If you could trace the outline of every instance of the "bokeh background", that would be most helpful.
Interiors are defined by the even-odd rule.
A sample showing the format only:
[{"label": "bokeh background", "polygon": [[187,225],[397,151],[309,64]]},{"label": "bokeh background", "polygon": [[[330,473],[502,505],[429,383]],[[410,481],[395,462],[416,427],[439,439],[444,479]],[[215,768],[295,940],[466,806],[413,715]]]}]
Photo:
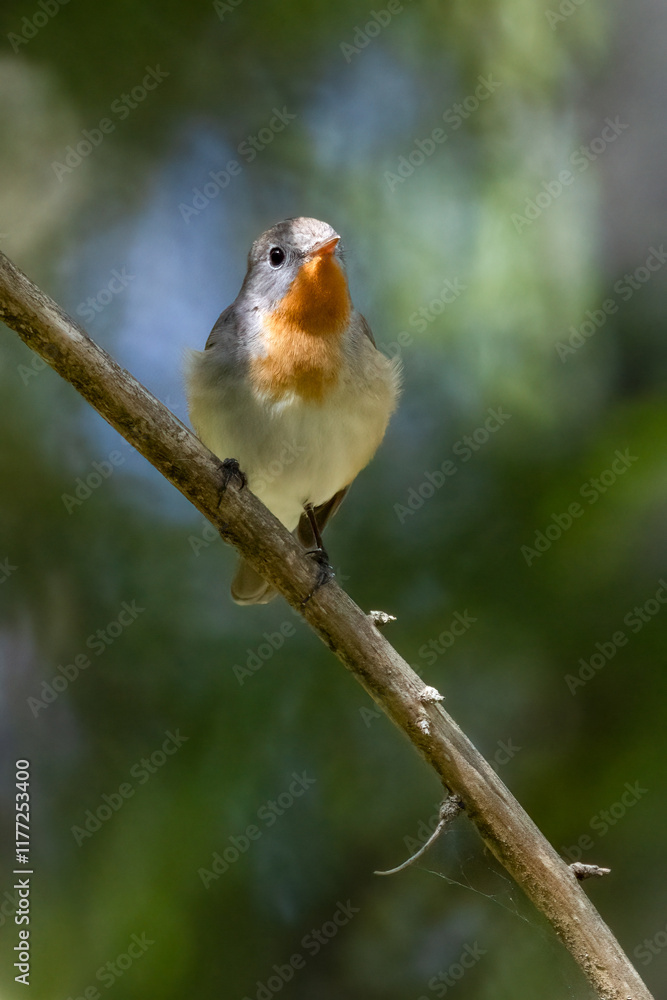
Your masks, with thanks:
[{"label": "bokeh background", "polygon": [[[430,684],[560,852],[612,868],[612,876],[585,887],[656,994],[667,982],[665,863],[665,588],[665,265],[665,6],[651,0],[625,5],[597,0],[378,3],[241,0],[212,3],[6,1],[0,30],[0,247],[181,418],[187,419],[181,363],[238,291],[250,242],[271,223],[295,214],[324,218],[344,236],[353,296],[385,350],[403,358],[405,394],[380,452],[327,531],[337,576],[359,604],[398,616],[386,634]],[[587,998],[590,990],[565,950],[462,819],[413,869],[387,879],[372,873],[400,863],[425,836],[441,798],[437,780],[364,693],[281,600],[267,607],[238,609],[227,596],[234,559],[190,505],[5,327],[1,333],[0,555],[3,848],[1,997],[25,995],[13,978],[13,762],[30,759],[32,778],[32,998],[314,998]],[[76,656],[91,662],[75,676]]]}]

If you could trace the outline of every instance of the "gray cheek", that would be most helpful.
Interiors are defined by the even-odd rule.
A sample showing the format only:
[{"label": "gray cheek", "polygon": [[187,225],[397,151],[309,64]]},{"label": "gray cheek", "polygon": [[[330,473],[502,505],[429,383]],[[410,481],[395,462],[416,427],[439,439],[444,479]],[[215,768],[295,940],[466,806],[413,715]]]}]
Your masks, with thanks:
[{"label": "gray cheek", "polygon": [[293,281],[295,274],[291,268],[284,268],[272,269],[270,265],[261,263],[256,267],[249,292],[253,307],[260,307],[270,310],[284,297]]}]

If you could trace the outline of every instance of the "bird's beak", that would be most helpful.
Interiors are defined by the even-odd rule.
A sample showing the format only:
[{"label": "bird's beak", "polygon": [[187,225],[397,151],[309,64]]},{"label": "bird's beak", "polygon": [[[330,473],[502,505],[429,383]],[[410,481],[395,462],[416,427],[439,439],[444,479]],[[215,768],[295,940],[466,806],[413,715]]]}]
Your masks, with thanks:
[{"label": "bird's beak", "polygon": [[337,245],[341,238],[337,235],[323,243],[316,245],[310,253],[310,257],[318,257],[334,253]]}]

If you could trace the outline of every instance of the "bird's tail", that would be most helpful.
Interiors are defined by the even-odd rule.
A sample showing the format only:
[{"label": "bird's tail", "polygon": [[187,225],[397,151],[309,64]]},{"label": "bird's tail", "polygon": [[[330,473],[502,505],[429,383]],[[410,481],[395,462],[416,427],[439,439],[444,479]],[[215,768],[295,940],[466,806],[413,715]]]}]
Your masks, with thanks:
[{"label": "bird's tail", "polygon": [[241,559],[231,586],[231,595],[234,601],[240,605],[267,604],[277,596],[278,591],[267,581],[245,560]]}]

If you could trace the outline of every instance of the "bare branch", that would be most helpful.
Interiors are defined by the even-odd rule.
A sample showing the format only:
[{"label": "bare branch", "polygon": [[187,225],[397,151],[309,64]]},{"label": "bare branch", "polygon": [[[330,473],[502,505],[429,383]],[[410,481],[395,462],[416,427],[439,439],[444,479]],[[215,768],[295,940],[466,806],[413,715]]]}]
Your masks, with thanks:
[{"label": "bare branch", "polygon": [[459,797],[487,846],[551,923],[603,1000],[652,1000],[648,991],[611,932],[581,888],[579,881],[439,702],[422,702],[424,683],[381,634],[374,623],[333,580],[315,591],[311,599],[304,603],[317,582],[318,570],[291,535],[247,489],[241,491],[233,480],[221,496],[222,465],[177,418],[105,352],[50,299],[22,274],[4,255],[0,254],[0,318],[67,380],[211,522],[257,571],[267,578],[300,613],[434,769],[444,785]]}]

